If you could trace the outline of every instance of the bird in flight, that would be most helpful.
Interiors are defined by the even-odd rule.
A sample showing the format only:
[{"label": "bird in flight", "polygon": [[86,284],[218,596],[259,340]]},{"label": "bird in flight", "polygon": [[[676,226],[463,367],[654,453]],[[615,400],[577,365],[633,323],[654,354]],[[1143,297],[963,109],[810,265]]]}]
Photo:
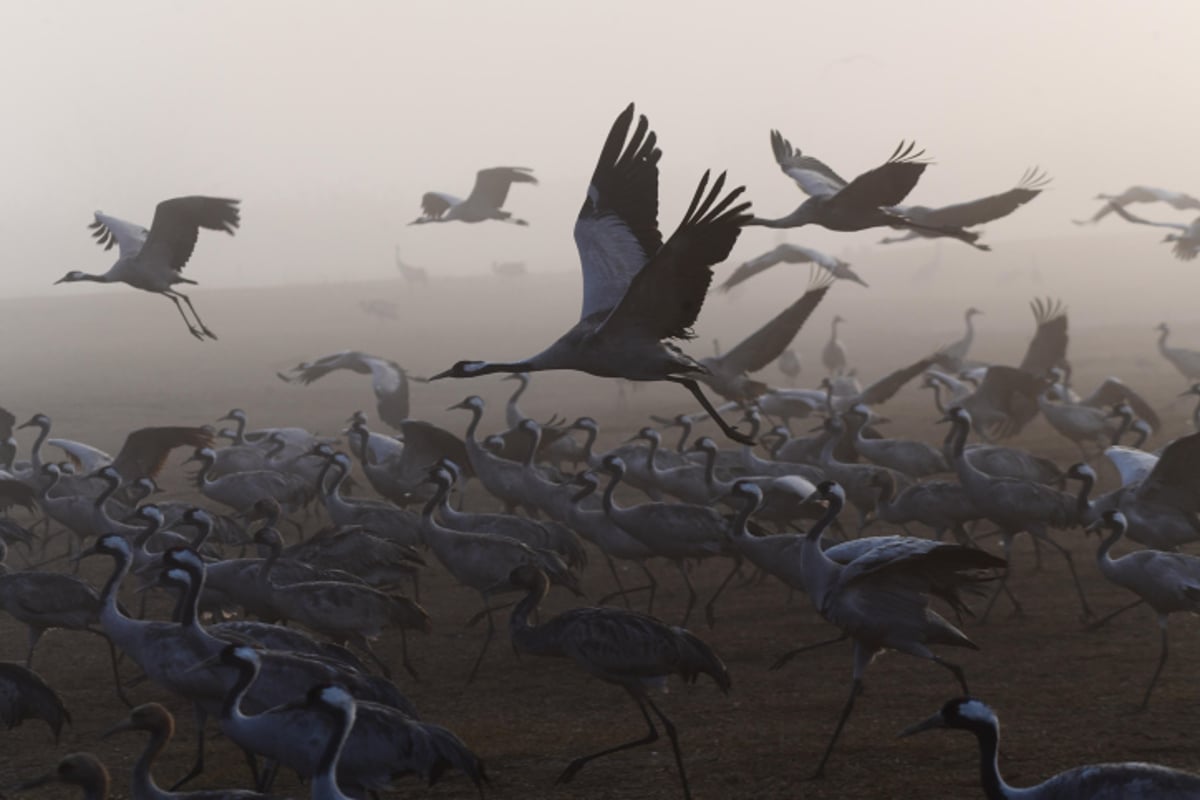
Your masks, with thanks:
[{"label": "bird in flight", "polygon": [[[200,319],[189,297],[171,287],[176,284],[197,284],[194,280],[183,277],[182,270],[192,255],[200,228],[227,232],[232,236],[240,223],[239,200],[201,196],[185,196],[158,203],[150,229],[97,212],[93,223],[88,226],[97,242],[107,250],[118,245],[118,260],[102,275],[73,270],[54,283],[83,282],[124,283],[144,291],[161,294],[173,302],[194,337],[217,339]],[[195,322],[187,316],[180,301],[187,305]]]},{"label": "bird in flight", "polygon": [[515,373],[549,370],[575,370],[598,376],[640,381],[672,381],[688,389],[728,436],[742,443],[748,440],[720,417],[695,380],[706,368],[670,341],[694,338],[691,328],[697,318],[712,279],[712,267],[727,257],[749,217],[750,202],[735,203],[745,187],[724,193],[725,174],[711,183],[706,171],[679,226],[664,244],[658,225],[658,163],[661,153],[645,116],[640,116],[630,137],[635,108],[631,103],[616,119],[604,145],[575,224],[574,233],[582,267],[584,288],[580,321],[542,352],[518,362],[461,361],[433,378],[467,378],[496,372]]},{"label": "bird in flight", "polygon": [[423,214],[409,225],[439,222],[460,221],[470,223],[480,222],[492,219],[521,226],[528,226],[528,221],[512,217],[511,213],[502,209],[511,186],[515,183],[538,183],[530,168],[518,167],[494,167],[481,170],[477,173],[475,184],[470,195],[464,200],[448,194],[439,192],[426,192],[422,198]]}]

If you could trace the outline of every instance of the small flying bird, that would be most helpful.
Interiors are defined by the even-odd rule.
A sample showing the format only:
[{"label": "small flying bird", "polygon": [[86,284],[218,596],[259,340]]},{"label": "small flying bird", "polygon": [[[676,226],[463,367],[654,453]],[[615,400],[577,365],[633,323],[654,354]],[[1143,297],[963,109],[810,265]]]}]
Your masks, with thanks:
[{"label": "small flying bird", "polygon": [[[162,294],[173,302],[193,335],[198,339],[217,338],[202,322],[188,297],[170,287],[179,283],[196,285],[195,281],[183,277],[181,271],[191,257],[201,228],[226,232],[233,235],[240,223],[239,200],[201,196],[185,196],[164,201],[158,204],[150,229],[97,212],[93,223],[87,226],[94,231],[92,235],[106,251],[116,244],[119,250],[119,258],[105,274],[92,274],[73,270],[54,283],[90,281],[104,283],[122,282],[144,291]],[[187,306],[196,322],[190,320],[180,304],[181,299]]]},{"label": "small flying bird", "polygon": [[421,201],[423,214],[409,224],[458,221],[474,223],[492,219],[521,226],[528,226],[528,221],[512,217],[511,213],[502,209],[512,183],[538,183],[530,168],[518,167],[494,167],[481,170],[477,173],[475,184],[470,195],[464,200],[448,194],[439,192],[426,192]]},{"label": "small flying bird", "polygon": [[860,175],[848,182],[822,162],[797,150],[776,130],[772,130],[771,141],[776,160],[784,174],[793,179],[809,198],[790,214],[774,220],[755,217],[746,224],[775,228],[793,228],[814,223],[833,231],[851,232],[876,227],[888,227],[926,230],[937,236],[951,236],[982,250],[990,250],[988,246],[977,244],[978,234],[958,228],[931,226],[909,218],[896,208],[912,190],[928,165],[921,157],[925,151],[915,151],[915,144],[902,142],[885,163]]},{"label": "small flying bird", "polygon": [[726,258],[749,218],[750,202],[735,204],[745,187],[739,187],[723,195],[724,173],[710,185],[706,171],[677,230],[664,244],[657,222],[659,148],[644,115],[626,144],[635,111],[631,103],[616,119],[607,138],[576,221],[574,233],[583,271],[584,291],[580,320],[545,351],[518,362],[461,361],[431,379],[464,378],[499,372],[510,373],[566,369],[635,381],[672,381],[687,388],[729,437],[747,444],[746,438],[722,420],[693,377],[705,368],[667,340],[694,338],[690,328],[697,318],[712,277],[712,267]]},{"label": "small flying bird", "polygon": [[1121,207],[1113,204],[1110,209],[1129,222],[1136,224],[1173,229],[1180,232],[1167,234],[1162,241],[1174,243],[1173,251],[1177,259],[1188,261],[1194,260],[1200,252],[1200,216],[1189,224],[1148,221],[1132,214]]},{"label": "small flying bird", "polygon": [[[953,229],[968,229],[1008,216],[1040,194],[1051,181],[1050,177],[1036,166],[1025,171],[1017,185],[1010,190],[978,199],[940,207],[915,206],[897,206],[893,210],[901,213],[910,220],[926,226]],[[904,236],[883,238],[879,244],[887,244],[921,238],[936,238],[948,235],[925,229],[909,229]]]},{"label": "small flying bird", "polygon": [[795,264],[812,263],[827,271],[836,279],[853,281],[867,287],[867,283],[853,271],[847,262],[814,249],[787,243],[781,243],[771,250],[743,263],[730,276],[719,288],[722,292],[726,292],[754,276],[780,263]]},{"label": "small flying bird", "polygon": [[1100,193],[1095,199],[1105,201],[1104,205],[1088,220],[1072,220],[1075,225],[1094,224],[1116,209],[1134,203],[1163,202],[1178,210],[1200,209],[1200,200],[1185,193],[1144,186],[1134,186],[1117,195]]}]

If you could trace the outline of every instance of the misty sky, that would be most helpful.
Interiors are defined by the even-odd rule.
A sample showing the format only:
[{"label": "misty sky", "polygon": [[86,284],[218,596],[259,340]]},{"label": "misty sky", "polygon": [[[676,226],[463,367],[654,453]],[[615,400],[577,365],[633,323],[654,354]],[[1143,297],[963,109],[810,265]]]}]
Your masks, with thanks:
[{"label": "misty sky", "polygon": [[[778,127],[797,145],[850,176],[882,161],[901,138],[914,138],[936,160],[909,200],[934,205],[1008,189],[1030,165],[1040,164],[1056,179],[1051,190],[1015,216],[988,226],[986,241],[1129,234],[1116,219],[1097,229],[1076,229],[1067,221],[1095,210],[1094,194],[1142,183],[1200,194],[1196,107],[1191,98],[1200,3],[1062,2],[643,2],[207,2],[8,3],[0,36],[6,123],[0,131],[3,176],[4,295],[86,290],[49,286],[69,268],[102,273],[114,259],[91,244],[86,226],[94,209],[149,225],[155,203],[170,196],[202,193],[243,199],[243,226],[236,238],[203,234],[186,274],[208,287],[391,277],[393,248],[434,273],[484,272],[492,260],[526,260],[534,272],[578,269],[570,228],[604,136],[615,115],[632,99],[650,118],[663,147],[660,224],[671,231],[704,168],[728,169],[764,216],[781,216],[803,198],[776,168],[768,146],[768,129]],[[478,168],[493,165],[532,166],[542,185],[514,187],[507,207],[533,224],[526,229],[497,224],[408,226],[426,189],[466,195]],[[838,252],[876,241],[880,232],[849,235],[804,228],[788,238]],[[734,259],[775,244],[777,233],[757,229],[742,236]],[[1187,219],[1171,209],[1142,210],[1153,219]],[[1140,231],[1148,249],[1160,237]]]}]

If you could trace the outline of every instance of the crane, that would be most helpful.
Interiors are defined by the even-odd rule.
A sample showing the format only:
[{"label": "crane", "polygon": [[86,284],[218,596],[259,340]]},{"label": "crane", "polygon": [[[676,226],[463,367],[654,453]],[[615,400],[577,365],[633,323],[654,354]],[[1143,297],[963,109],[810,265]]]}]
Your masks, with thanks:
[{"label": "crane", "polygon": [[468,223],[496,220],[522,226],[529,225],[525,220],[512,217],[512,213],[502,209],[511,186],[515,183],[527,183],[536,185],[539,181],[532,175],[532,169],[523,167],[492,167],[478,171],[473,189],[465,200],[440,192],[426,192],[421,199],[423,214],[409,225],[456,221]]},{"label": "crane", "polygon": [[1200,200],[1186,193],[1145,186],[1133,186],[1118,194],[1098,194],[1094,199],[1106,201],[1090,219],[1072,221],[1077,225],[1094,224],[1118,208],[1134,203],[1162,202],[1178,210],[1200,209]]},{"label": "crane", "polygon": [[1116,205],[1112,205],[1112,210],[1128,222],[1155,227],[1167,228],[1177,231],[1177,233],[1168,233],[1162,241],[1174,243],[1173,252],[1177,259],[1187,261],[1194,260],[1200,252],[1200,216],[1190,223],[1154,222],[1136,216]]},{"label": "crane", "polygon": [[1192,800],[1200,794],[1200,776],[1158,765],[1139,762],[1093,764],[1074,768],[1058,774],[1035,786],[1020,788],[1009,786],[1000,775],[998,763],[999,739],[999,721],[993,710],[980,700],[970,697],[949,700],[938,713],[905,729],[900,735],[909,736],[925,731],[944,728],[966,730],[974,734],[979,744],[981,781],[986,796],[992,800],[1129,800]]},{"label": "crane", "polygon": [[1052,180],[1038,166],[1026,170],[1015,187],[1004,192],[969,201],[938,207],[907,205],[894,206],[892,210],[912,221],[927,227],[909,229],[904,236],[881,239],[880,244],[888,244],[920,238],[937,238],[948,234],[933,231],[929,228],[968,229],[1008,216],[1040,194]]},{"label": "crane", "polygon": [[822,363],[831,375],[840,376],[845,372],[848,361],[846,348],[838,338],[837,331],[839,325],[847,320],[836,314],[831,323],[831,334],[822,351]]},{"label": "crane", "polygon": [[705,172],[678,229],[664,244],[657,224],[658,164],[661,153],[643,115],[630,138],[634,109],[631,103],[616,119],[605,143],[575,225],[575,237],[583,270],[584,294],[579,322],[541,353],[517,362],[461,361],[430,379],[465,378],[499,372],[527,372],[562,369],[636,381],[670,381],[686,387],[730,437],[740,441],[746,438],[723,421],[694,378],[704,367],[667,340],[690,338],[712,276],[712,266],[727,257],[749,217],[749,202],[734,204],[745,188],[740,187],[721,197],[726,182],[724,173],[709,187],[709,174]]},{"label": "crane", "polygon": [[812,264],[831,275],[834,279],[851,281],[867,287],[867,283],[853,270],[848,262],[812,248],[786,243],[781,243],[771,250],[741,264],[720,286],[720,291],[725,292],[780,263],[793,264]]},{"label": "crane", "polygon": [[830,230],[848,232],[883,226],[887,227],[928,230],[937,235],[954,237],[980,250],[989,250],[989,246],[977,244],[978,234],[958,228],[931,227],[919,221],[910,219],[894,207],[899,205],[915,186],[929,163],[920,159],[925,151],[915,151],[915,143],[901,142],[885,163],[862,174],[848,182],[821,161],[798,150],[777,130],[771,130],[771,143],[775,160],[781,169],[809,198],[791,213],[778,219],[754,218],[746,224],[775,228],[793,228],[815,223]]},{"label": "crane", "polygon": [[[105,250],[118,245],[118,260],[103,274],[89,274],[75,269],[54,283],[90,282],[109,283],[121,282],[144,291],[161,294],[173,302],[192,335],[200,340],[217,338],[199,317],[189,297],[171,287],[176,284],[196,284],[193,280],[183,277],[182,270],[191,257],[201,228],[234,234],[240,223],[239,200],[202,196],[185,196],[162,201],[157,205],[150,229],[96,211],[91,234]],[[186,303],[195,321],[188,318],[180,302]]]},{"label": "crane", "polygon": [[962,370],[974,340],[975,330],[973,320],[975,316],[982,315],[984,312],[972,306],[967,309],[964,314],[966,329],[965,335],[959,340],[939,350],[938,354],[947,368],[953,371]]},{"label": "crane", "polygon": [[1163,357],[1175,367],[1184,377],[1190,381],[1200,380],[1200,351],[1167,346],[1167,339],[1170,333],[1170,329],[1166,322],[1158,324],[1155,330],[1159,331],[1158,348]]},{"label": "crane", "polygon": [[0,662],[0,723],[10,730],[29,719],[41,719],[49,725],[57,743],[64,723],[71,723],[71,717],[58,694],[38,675],[26,667],[6,662]]},{"label": "crane", "polygon": [[645,737],[573,759],[556,781],[567,784],[588,763],[602,756],[652,743],[659,735],[650,711],[660,720],[671,742],[685,798],[690,799],[691,795],[675,726],[650,697],[650,689],[664,689],[669,675],[677,674],[691,684],[702,674],[708,674],[726,695],[733,685],[728,670],[716,652],[702,640],[680,627],[669,626],[658,619],[632,611],[607,607],[574,608],[538,625],[529,624],[529,616],[535,613],[549,589],[549,579],[533,566],[524,565],[513,570],[509,582],[527,591],[511,612],[510,634],[514,649],[531,655],[568,658],[591,675],[628,691],[649,726]]}]

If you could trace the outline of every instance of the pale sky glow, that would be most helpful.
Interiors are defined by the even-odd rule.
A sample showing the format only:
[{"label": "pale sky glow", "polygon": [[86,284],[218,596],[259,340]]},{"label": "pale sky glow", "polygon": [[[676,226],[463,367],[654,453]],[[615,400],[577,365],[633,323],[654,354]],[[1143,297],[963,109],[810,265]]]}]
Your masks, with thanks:
[{"label": "pale sky glow", "polygon": [[[492,260],[526,260],[533,271],[577,270],[570,229],[603,137],[616,114],[632,99],[650,119],[663,147],[661,224],[672,231],[703,169],[728,169],[764,216],[781,216],[803,198],[775,167],[767,142],[772,127],[849,177],[882,161],[902,138],[914,138],[935,161],[909,201],[935,205],[1008,189],[1034,163],[1054,177],[1052,189],[1013,217],[987,226],[987,242],[1133,233],[1115,219],[1096,229],[1075,229],[1067,220],[1094,212],[1093,195],[1141,183],[1200,194],[1200,163],[1195,157],[1198,114],[1192,98],[1200,4],[1153,2],[638,2],[135,2],[10,3],[0,35],[6,123],[0,131],[0,168],[6,179],[0,230],[5,246],[3,296],[87,290],[49,286],[69,268],[102,273],[113,260],[93,245],[85,228],[94,209],[149,225],[155,203],[170,196],[203,193],[243,199],[243,226],[236,238],[203,234],[186,274],[208,287],[391,277],[393,247],[434,274],[484,272]],[[426,189],[466,195],[478,168],[495,165],[532,166],[542,185],[514,187],[507,208],[532,222],[526,230],[498,224],[408,226]],[[862,247],[879,238],[878,232],[849,235],[814,230],[791,233],[789,239],[832,250]],[[741,259],[775,243],[775,232],[747,231],[733,257]],[[1142,211],[1153,219],[1189,219],[1166,208]],[[973,268],[988,257],[964,253]]]}]

